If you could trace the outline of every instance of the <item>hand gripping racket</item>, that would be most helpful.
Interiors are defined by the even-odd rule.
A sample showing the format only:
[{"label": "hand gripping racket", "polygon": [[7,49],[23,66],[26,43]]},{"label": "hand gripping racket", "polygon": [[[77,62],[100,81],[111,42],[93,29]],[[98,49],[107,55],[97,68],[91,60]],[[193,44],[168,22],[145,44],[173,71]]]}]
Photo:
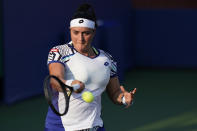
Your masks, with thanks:
[{"label": "hand gripping racket", "polygon": [[[69,103],[70,97],[74,89],[75,90],[76,90],[80,88],[80,85],[77,84],[72,86],[73,87],[64,84],[59,78],[53,75],[48,75],[44,80],[44,85],[43,83],[44,90],[44,94],[47,101],[50,107],[54,113],[60,116],[61,116],[65,115],[68,111],[69,107]],[[65,103],[66,104],[60,105],[59,106],[59,101],[60,99],[61,103]],[[58,87],[58,91],[57,89]]]}]

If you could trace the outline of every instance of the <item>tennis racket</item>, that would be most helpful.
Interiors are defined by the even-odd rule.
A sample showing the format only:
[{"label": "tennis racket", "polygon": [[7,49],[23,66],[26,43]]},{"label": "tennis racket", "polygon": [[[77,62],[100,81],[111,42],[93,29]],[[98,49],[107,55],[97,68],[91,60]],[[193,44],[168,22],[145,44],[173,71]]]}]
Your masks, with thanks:
[{"label": "tennis racket", "polygon": [[[59,78],[53,75],[48,75],[44,80],[44,85],[43,83],[44,90],[44,94],[47,101],[49,105],[53,112],[59,116],[61,116],[65,115],[68,111],[69,107],[69,103],[70,97],[74,89],[75,90],[76,90],[80,88],[80,85],[77,84],[72,87],[64,84]],[[59,92],[57,89],[57,87],[60,90]],[[61,103],[58,102],[60,99]],[[58,105],[61,104],[61,106]]]}]

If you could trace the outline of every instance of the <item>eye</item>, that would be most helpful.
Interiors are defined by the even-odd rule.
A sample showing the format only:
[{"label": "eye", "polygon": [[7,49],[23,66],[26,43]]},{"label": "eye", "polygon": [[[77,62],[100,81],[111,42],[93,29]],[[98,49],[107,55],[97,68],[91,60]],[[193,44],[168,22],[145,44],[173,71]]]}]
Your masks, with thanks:
[{"label": "eye", "polygon": [[77,35],[79,32],[74,30],[73,33],[73,34]]},{"label": "eye", "polygon": [[87,31],[83,33],[85,34],[83,35],[90,35],[92,33],[88,31]]}]

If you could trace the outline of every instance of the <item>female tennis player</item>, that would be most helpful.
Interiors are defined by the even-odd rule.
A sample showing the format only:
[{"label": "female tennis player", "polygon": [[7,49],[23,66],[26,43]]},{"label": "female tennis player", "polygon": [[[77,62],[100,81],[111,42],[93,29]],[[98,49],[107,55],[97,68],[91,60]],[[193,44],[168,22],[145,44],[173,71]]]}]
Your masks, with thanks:
[{"label": "female tennis player", "polygon": [[[74,92],[72,94],[70,98],[69,109],[66,115],[60,116],[57,115],[49,108],[46,119],[45,131],[105,131],[103,121],[101,118],[101,97],[102,93],[106,90],[109,96],[114,103],[128,107],[131,105],[135,91],[127,92],[124,87],[120,85],[117,75],[117,68],[116,63],[113,59],[111,55],[102,50],[94,48],[91,43],[95,35],[97,25],[94,10],[89,4],[83,4],[77,9],[72,18],[70,22],[70,27],[71,41],[65,44],[56,46],[50,50],[48,58],[48,62],[49,74],[57,76],[60,79],[67,85],[71,86],[75,84],[79,84],[80,88]],[[81,93],[85,91],[90,91],[94,95],[94,99],[92,103],[87,103],[82,100]],[[61,103],[61,99],[57,99],[57,103]],[[62,91],[57,88],[56,90]]]}]

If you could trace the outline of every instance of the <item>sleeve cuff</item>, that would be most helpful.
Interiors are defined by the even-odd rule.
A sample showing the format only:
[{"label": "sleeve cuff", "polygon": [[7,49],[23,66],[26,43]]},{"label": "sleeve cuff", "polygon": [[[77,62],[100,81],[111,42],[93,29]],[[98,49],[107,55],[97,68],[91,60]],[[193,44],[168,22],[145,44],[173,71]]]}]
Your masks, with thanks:
[{"label": "sleeve cuff", "polygon": [[59,63],[63,65],[65,68],[65,64],[63,62],[57,61],[52,61],[47,64],[49,67],[49,64],[54,63]]}]

